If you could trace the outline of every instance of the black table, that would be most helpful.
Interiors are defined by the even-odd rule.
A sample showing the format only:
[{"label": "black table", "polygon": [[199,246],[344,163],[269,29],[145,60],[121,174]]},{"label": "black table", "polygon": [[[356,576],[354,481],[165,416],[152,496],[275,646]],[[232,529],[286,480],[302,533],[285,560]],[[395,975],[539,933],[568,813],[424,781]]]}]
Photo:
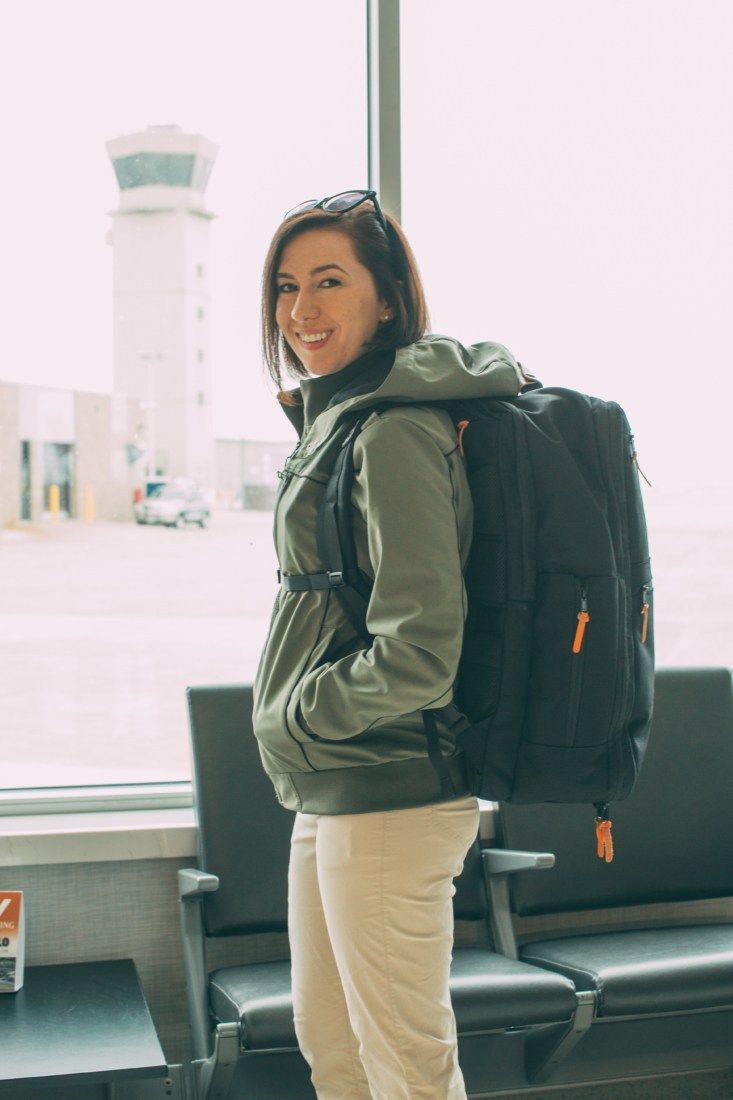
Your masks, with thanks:
[{"label": "black table", "polygon": [[40,1097],[88,1097],[125,1096],[129,1090],[121,1083],[128,1080],[131,1095],[149,1095],[143,1081],[151,1081],[150,1096],[166,1096],[163,1078],[168,1077],[168,1067],[132,959],[25,967],[24,986],[16,993],[0,993],[0,1097],[19,1098],[31,1093]]}]

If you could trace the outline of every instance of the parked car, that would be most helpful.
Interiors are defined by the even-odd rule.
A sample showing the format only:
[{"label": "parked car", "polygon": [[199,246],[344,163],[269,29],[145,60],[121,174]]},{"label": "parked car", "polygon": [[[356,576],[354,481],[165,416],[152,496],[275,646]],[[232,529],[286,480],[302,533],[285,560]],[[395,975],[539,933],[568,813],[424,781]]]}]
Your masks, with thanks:
[{"label": "parked car", "polygon": [[144,498],[134,505],[135,518],[138,524],[155,524],[181,528],[186,522],[197,523],[201,528],[205,528],[210,518],[210,510],[204,493],[198,488],[167,483],[157,486]]}]

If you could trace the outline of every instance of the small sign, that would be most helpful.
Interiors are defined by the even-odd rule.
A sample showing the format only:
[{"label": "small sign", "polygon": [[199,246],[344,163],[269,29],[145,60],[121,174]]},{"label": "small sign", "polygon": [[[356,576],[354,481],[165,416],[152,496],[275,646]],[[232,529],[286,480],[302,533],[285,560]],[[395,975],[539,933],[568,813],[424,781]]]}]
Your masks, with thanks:
[{"label": "small sign", "polygon": [[23,891],[0,891],[0,993],[17,991],[23,986],[25,935],[23,913]]},{"label": "small sign", "polygon": [[134,443],[126,443],[125,447],[127,463],[131,465],[133,464],[145,453],[143,449]]}]

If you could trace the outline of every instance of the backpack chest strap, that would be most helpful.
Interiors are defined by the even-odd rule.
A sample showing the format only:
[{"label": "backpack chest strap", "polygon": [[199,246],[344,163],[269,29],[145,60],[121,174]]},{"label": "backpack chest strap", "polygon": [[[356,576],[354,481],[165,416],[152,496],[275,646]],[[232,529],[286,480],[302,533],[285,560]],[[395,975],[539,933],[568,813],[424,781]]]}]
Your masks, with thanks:
[{"label": "backpack chest strap", "polygon": [[278,585],[288,591],[320,590],[343,586],[346,582],[343,577],[342,571],[329,571],[310,574],[287,574],[277,570]]}]

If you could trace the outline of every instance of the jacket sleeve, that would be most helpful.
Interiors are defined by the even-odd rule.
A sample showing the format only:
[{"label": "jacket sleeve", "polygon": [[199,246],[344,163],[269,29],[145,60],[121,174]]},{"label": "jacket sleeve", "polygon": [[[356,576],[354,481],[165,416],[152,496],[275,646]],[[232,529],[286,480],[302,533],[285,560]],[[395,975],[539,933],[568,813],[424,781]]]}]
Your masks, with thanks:
[{"label": "jacket sleeve", "polygon": [[366,524],[369,557],[375,577],[365,623],[374,640],[370,647],[313,669],[300,682],[288,706],[288,720],[304,737],[339,740],[356,736],[379,722],[450,702],[461,652],[466,607],[453,470],[436,437],[408,416],[389,415],[375,418],[360,433],[354,447],[355,482],[351,500]]}]

